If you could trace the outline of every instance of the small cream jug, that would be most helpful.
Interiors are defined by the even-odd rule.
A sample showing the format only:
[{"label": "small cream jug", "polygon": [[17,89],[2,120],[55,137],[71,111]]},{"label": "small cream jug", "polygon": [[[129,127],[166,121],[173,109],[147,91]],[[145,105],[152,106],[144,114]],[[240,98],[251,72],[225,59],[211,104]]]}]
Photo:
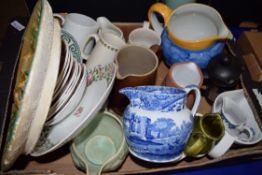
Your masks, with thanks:
[{"label": "small cream jug", "polygon": [[119,49],[126,45],[125,41],[119,36],[111,32],[107,32],[106,30],[101,30],[98,34],[90,35],[89,40],[89,41],[93,42],[93,38],[95,41],[95,45],[90,54],[86,63],[87,73],[87,83],[89,87],[90,88],[95,86],[95,88],[99,88],[105,86],[105,83],[108,83],[108,79],[113,75],[114,70],[116,66],[114,62],[115,57]]},{"label": "small cream jug", "polygon": [[89,40],[89,41],[93,41],[91,40],[94,39],[96,44],[95,45],[89,56],[87,61],[86,64],[88,70],[92,70],[97,68],[97,66],[105,66],[114,62],[115,57],[119,49],[126,45],[125,41],[119,36],[111,32],[109,32],[106,30],[100,30],[102,31],[98,33],[100,34],[96,34],[90,35]]}]

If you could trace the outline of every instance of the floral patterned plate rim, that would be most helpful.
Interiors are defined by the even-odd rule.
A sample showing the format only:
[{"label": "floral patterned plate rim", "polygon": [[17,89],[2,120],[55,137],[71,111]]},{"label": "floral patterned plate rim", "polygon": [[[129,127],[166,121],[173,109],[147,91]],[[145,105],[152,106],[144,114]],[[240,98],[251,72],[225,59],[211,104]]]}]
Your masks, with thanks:
[{"label": "floral patterned plate rim", "polygon": [[100,65],[96,66],[93,70],[88,70],[88,74],[87,76],[89,83],[86,88],[85,92],[79,104],[75,110],[61,122],[55,125],[50,126],[46,125],[43,130],[37,145],[33,151],[30,155],[36,157],[46,154],[55,150],[59,148],[71,140],[87,126],[93,118],[99,111],[103,106],[109,95],[112,89],[116,73],[116,66],[113,62],[109,64],[104,66]]}]

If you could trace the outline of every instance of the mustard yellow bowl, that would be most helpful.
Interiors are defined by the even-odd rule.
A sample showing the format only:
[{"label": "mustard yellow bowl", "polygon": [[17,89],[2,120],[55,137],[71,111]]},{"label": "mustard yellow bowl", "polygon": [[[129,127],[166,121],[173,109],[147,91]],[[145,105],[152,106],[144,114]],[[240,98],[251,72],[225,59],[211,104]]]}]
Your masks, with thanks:
[{"label": "mustard yellow bowl", "polygon": [[[220,40],[232,39],[232,35],[230,31],[225,24],[221,16],[215,9],[210,6],[198,3],[190,3],[180,6],[174,10],[170,9],[169,7],[162,3],[154,3],[150,8],[148,12],[148,17],[151,24],[154,30],[161,34],[165,26],[167,29],[169,38],[177,45],[183,48],[194,50],[199,50],[207,48],[214,44],[215,41]],[[156,14],[158,14],[163,18],[164,24],[162,24]]]}]

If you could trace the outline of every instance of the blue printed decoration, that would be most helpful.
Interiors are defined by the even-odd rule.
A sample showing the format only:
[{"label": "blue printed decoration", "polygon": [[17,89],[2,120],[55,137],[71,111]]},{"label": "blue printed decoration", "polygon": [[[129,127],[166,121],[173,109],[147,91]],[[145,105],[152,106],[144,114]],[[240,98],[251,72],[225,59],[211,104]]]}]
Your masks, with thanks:
[{"label": "blue printed decoration", "polygon": [[185,104],[186,104],[187,92],[183,90],[165,86],[139,86],[135,87],[127,87],[120,90],[120,92],[129,97],[130,103],[125,110],[123,116],[124,131],[131,154],[143,160],[154,162],[168,162],[178,160],[182,154],[193,127],[192,114]]},{"label": "blue printed decoration", "polygon": [[222,52],[225,44],[224,41],[216,41],[215,44],[205,49],[199,50],[191,50],[182,48],[178,46],[170,40],[167,33],[167,29],[165,28],[162,33],[161,38],[161,47],[164,57],[165,60],[168,65],[171,65],[178,62],[188,61],[192,61],[196,63],[197,63],[200,68],[205,69],[212,58]]},{"label": "blue printed decoration", "polygon": [[184,109],[185,99],[186,101],[186,95],[185,91],[171,87],[163,86],[138,86],[136,87],[128,87],[124,89],[125,93],[125,94],[129,99],[133,107],[139,107],[146,110],[156,111],[160,110],[161,111],[170,111],[174,110],[179,111],[183,109]]},{"label": "blue printed decoration", "polygon": [[178,156],[183,152],[186,142],[188,138],[188,133],[190,133],[192,129],[192,123],[183,121],[181,126],[179,126],[171,119],[160,118],[153,122],[151,119],[145,116],[139,116],[134,113],[123,114],[128,117],[124,119],[124,126],[126,129],[127,140],[131,150],[141,157],[145,157],[150,160],[164,161],[172,159]]}]

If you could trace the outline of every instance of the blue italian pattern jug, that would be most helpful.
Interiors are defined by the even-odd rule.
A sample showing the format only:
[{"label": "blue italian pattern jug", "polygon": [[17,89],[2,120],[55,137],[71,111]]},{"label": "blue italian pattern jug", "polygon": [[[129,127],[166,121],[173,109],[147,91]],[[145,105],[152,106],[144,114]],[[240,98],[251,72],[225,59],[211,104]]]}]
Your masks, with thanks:
[{"label": "blue italian pattern jug", "polygon": [[[172,87],[162,86],[139,86],[135,87],[129,87],[121,89],[120,92],[128,97],[131,103],[126,108],[123,115],[124,130],[130,153],[140,159],[152,162],[170,162],[177,161],[183,158],[183,152],[188,139],[191,133],[193,125],[193,118],[199,106],[201,97],[199,89],[196,87],[188,87],[183,89],[183,90]],[[196,98],[193,106],[191,110],[187,108],[186,101],[188,93],[193,90],[195,92]]]}]

